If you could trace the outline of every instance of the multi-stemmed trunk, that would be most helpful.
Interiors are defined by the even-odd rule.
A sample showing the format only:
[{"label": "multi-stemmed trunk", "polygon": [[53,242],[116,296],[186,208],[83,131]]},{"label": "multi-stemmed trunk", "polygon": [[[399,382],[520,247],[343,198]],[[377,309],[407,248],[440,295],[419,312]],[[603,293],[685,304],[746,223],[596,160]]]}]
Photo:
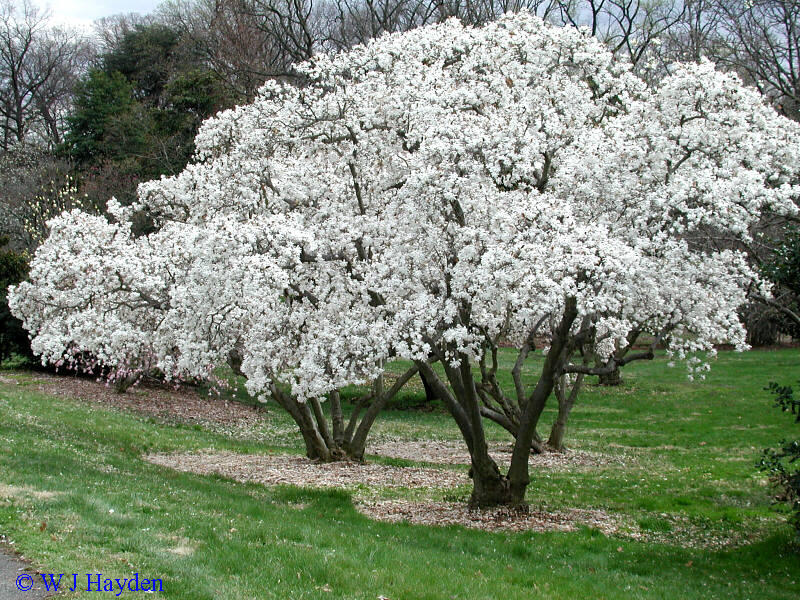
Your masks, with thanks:
[{"label": "multi-stemmed trunk", "polygon": [[136,375],[126,375],[122,376],[118,376],[114,381],[114,391],[122,395],[136,383],[138,379]]},{"label": "multi-stemmed trunk", "polygon": [[470,501],[470,507],[482,507],[512,503],[507,478],[502,475],[498,466],[489,453],[476,397],[475,386],[471,373],[464,377],[464,372],[470,370],[469,362],[462,357],[462,367],[456,368],[443,361],[447,380],[452,388],[452,392],[427,362],[421,361],[417,363],[421,372],[430,383],[437,396],[444,401],[457,424],[470,453],[471,461],[470,476],[473,480],[473,490]]},{"label": "multi-stemmed trunk", "polygon": [[363,460],[368,434],[379,413],[417,371],[416,366],[408,370],[395,381],[391,388],[385,390],[383,386],[383,377],[379,377],[373,384],[370,392],[357,401],[346,424],[340,396],[338,391],[331,392],[328,399],[329,415],[326,415],[323,405],[317,398],[302,402],[275,384],[271,387],[272,395],[281,407],[288,412],[299,428],[304,441],[308,458],[324,462],[330,462],[340,460]]},{"label": "multi-stemmed trunk", "polygon": [[[552,429],[548,445],[558,450],[563,448],[566,426],[585,376],[608,374],[633,361],[652,359],[657,345],[669,331],[667,327],[658,332],[647,350],[637,354],[628,353],[642,330],[638,328],[631,331],[625,346],[600,366],[589,364],[589,348],[597,342],[595,324],[591,315],[586,315],[573,333],[573,327],[578,316],[577,300],[572,297],[566,299],[562,312],[555,322],[553,315],[545,315],[533,326],[519,352],[511,374],[515,390],[514,397],[508,397],[496,377],[499,366],[497,340],[490,340],[480,362],[480,378],[475,380],[468,356],[453,346],[435,344],[430,339],[434,357],[443,364],[448,387],[427,361],[417,361],[420,372],[438,398],[443,401],[454,418],[468,447],[471,459],[470,475],[474,481],[470,504],[472,508],[499,506],[526,508],[525,494],[530,482],[529,457],[537,442],[537,428],[546,403],[555,390],[559,403],[558,417]],[[489,453],[482,418],[488,418],[504,426],[515,437],[510,467],[504,475]],[[522,370],[528,355],[533,350],[537,332],[546,319],[551,319],[550,346],[537,381],[533,389],[527,389],[522,377]],[[460,320],[463,325],[469,325],[470,310],[466,305],[461,311]],[[582,364],[573,364],[571,360],[578,350],[583,358]],[[567,376],[576,375],[569,393]],[[454,355],[458,366],[454,368]]]},{"label": "multi-stemmed trunk", "polygon": [[[502,413],[498,411],[493,407],[481,406],[480,409],[482,416],[498,424],[509,433],[515,440],[519,432],[519,411],[515,411],[510,414]],[[544,454],[548,449],[545,442],[541,437],[537,430],[534,430],[531,446],[531,452],[535,454]]]},{"label": "multi-stemmed trunk", "polygon": [[444,352],[440,356],[450,388],[443,382],[427,362],[420,361],[416,363],[424,377],[430,382],[437,395],[444,401],[455,420],[467,445],[471,459],[470,475],[473,481],[473,489],[470,501],[471,508],[483,508],[495,506],[525,507],[524,496],[529,483],[528,463],[535,431],[546,403],[571,352],[570,330],[577,315],[577,304],[574,298],[568,298],[560,321],[553,331],[550,348],[537,383],[530,393],[526,393],[520,377],[521,366],[531,348],[527,344],[521,351],[513,374],[518,396],[519,422],[509,471],[505,476],[489,453],[484,430],[481,406],[486,406],[488,394],[497,394],[500,402],[508,402],[494,377],[497,369],[496,355],[491,369],[482,368],[481,383],[476,383],[468,357],[460,353],[458,368],[444,358]]}]

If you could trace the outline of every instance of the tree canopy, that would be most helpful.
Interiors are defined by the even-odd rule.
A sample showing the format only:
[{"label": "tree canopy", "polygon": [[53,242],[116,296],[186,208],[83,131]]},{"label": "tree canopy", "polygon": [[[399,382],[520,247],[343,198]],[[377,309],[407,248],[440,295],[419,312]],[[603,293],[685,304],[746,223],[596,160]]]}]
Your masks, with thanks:
[{"label": "tree canopy", "polygon": [[[613,348],[645,334],[661,341],[697,375],[708,366],[696,356],[722,342],[745,348],[745,334],[737,313],[751,284],[763,285],[743,253],[700,243],[711,235],[747,241],[763,210],[797,214],[800,127],[778,114],[734,75],[720,73],[709,63],[679,65],[658,86],[648,86],[585,31],[554,27],[524,11],[474,29],[455,20],[381,38],[338,55],[320,55],[296,67],[304,76],[304,86],[268,81],[253,102],[206,120],[196,138],[197,160],[179,174],[142,184],[135,208],[152,214],[158,231],[144,237],[130,236],[130,210],[111,204],[116,223],[74,212],[63,215],[31,264],[31,281],[14,288],[10,304],[32,333],[34,350],[52,361],[89,352],[100,361],[128,369],[156,365],[169,375],[203,376],[236,353],[251,393],[308,408],[346,385],[374,380],[393,357],[408,359],[431,381],[460,428],[472,457],[473,505],[521,504],[529,482],[528,459],[537,422],[557,383],[615,366],[590,367],[578,357],[589,342],[601,356],[613,359]],[[488,453],[482,418],[512,421],[516,441],[510,470],[503,474]],[[518,348],[514,397],[508,397],[497,382],[496,350],[502,342]],[[520,375],[527,356],[539,349],[546,357],[534,382]],[[653,356],[647,352],[619,358],[619,365]],[[444,366],[445,381],[430,366],[437,360]],[[326,437],[318,418],[316,436]]]}]

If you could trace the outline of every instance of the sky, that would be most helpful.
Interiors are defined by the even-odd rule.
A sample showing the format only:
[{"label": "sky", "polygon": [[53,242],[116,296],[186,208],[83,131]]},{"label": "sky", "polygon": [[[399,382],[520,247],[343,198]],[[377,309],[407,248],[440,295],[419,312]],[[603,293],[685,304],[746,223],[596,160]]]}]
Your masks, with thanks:
[{"label": "sky", "polygon": [[52,16],[51,24],[56,25],[64,25],[84,27],[90,28],[95,19],[122,13],[137,12],[143,14],[151,13],[163,0],[54,0],[38,1],[34,0],[34,4],[41,7],[49,6]]}]

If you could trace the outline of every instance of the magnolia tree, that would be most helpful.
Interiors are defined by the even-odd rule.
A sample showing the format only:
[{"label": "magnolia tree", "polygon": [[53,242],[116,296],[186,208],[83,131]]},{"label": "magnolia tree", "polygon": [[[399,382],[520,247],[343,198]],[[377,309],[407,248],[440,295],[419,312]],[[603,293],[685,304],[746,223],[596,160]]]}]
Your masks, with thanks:
[{"label": "magnolia tree", "polygon": [[[43,362],[80,368],[90,371],[109,365],[117,367],[109,379],[122,384],[146,367],[155,355],[151,336],[159,317],[157,310],[166,301],[161,270],[147,239],[132,244],[128,228],[108,223],[106,218],[74,210],[48,221],[50,233],[37,250],[30,268],[30,281],[10,290],[9,303],[12,312],[21,319],[31,334],[33,352],[41,356]],[[140,289],[131,294],[131,284],[134,280]]]},{"label": "magnolia tree", "polygon": [[[554,391],[560,405],[554,444],[559,440],[585,374],[602,374],[653,353],[629,350],[641,335],[664,344],[696,373],[707,368],[695,355],[724,342],[744,349],[744,332],[736,313],[755,277],[740,253],[709,250],[707,237],[746,240],[762,209],[796,213],[800,130],[767,107],[735,77],[718,73],[708,64],[679,66],[656,90],[647,87],[585,32],[552,27],[522,12],[478,29],[453,21],[383,38],[337,56],[320,56],[298,67],[306,77],[302,88],[268,82],[252,104],[227,111],[206,122],[197,136],[197,160],[180,175],[141,185],[138,205],[156,218],[159,233],[128,242],[160,258],[141,258],[143,276],[162,277],[169,301],[165,312],[144,337],[163,369],[199,374],[223,357],[234,355],[252,393],[274,397],[301,424],[310,454],[325,458],[358,442],[355,424],[345,427],[337,392],[343,385],[378,380],[387,361],[400,357],[414,363],[398,386],[419,370],[453,415],[471,454],[472,506],[522,505],[529,482],[528,461],[541,413]],[[55,326],[33,313],[61,300],[49,287],[53,265],[43,258],[41,270],[14,293],[14,307],[37,337]],[[484,429],[486,417],[506,427],[516,438],[510,467],[504,474],[489,454]],[[499,384],[499,343],[516,347],[511,394]],[[367,429],[387,397],[378,383],[362,424]],[[537,376],[531,376],[528,357],[537,350],[545,356]],[[321,400],[329,398],[332,427],[327,427]],[[61,348],[82,345],[65,333]],[[114,336],[98,327],[92,329],[103,340]],[[431,365],[441,362],[443,378]]]},{"label": "magnolia tree", "polygon": [[[10,305],[33,336],[32,347],[44,362],[94,372],[101,368],[120,391],[155,369],[171,380],[215,380],[214,368],[226,361],[247,376],[250,390],[259,395],[272,395],[299,425],[310,459],[363,458],[367,435],[382,407],[418,370],[414,366],[384,390],[380,366],[369,353],[385,336],[369,313],[370,305],[346,279],[331,269],[317,270],[306,264],[316,244],[300,227],[281,215],[254,215],[245,221],[219,212],[200,224],[176,221],[164,222],[156,234],[132,238],[129,213],[113,202],[109,204],[116,223],[74,210],[50,221],[51,233],[32,261],[30,281],[12,289]],[[346,422],[337,390],[343,385],[375,381],[369,393],[360,399]],[[331,418],[326,417],[319,400],[326,394],[330,396]]]}]

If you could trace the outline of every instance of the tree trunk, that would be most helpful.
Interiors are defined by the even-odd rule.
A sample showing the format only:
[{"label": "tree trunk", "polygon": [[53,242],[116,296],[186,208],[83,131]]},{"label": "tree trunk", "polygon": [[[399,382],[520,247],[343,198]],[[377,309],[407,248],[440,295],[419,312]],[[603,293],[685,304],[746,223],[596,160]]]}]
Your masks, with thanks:
[{"label": "tree trunk", "polygon": [[618,386],[622,384],[621,371],[617,366],[614,370],[609,373],[599,375],[599,381],[600,385],[611,386]]},{"label": "tree trunk", "polygon": [[553,424],[547,445],[552,449],[561,453],[564,449],[564,438],[569,417],[583,382],[584,374],[578,374],[569,395],[566,392],[566,377],[562,376],[555,388],[556,396],[558,400],[558,414],[556,420]]},{"label": "tree trunk", "polygon": [[551,394],[556,383],[556,378],[561,372],[568,358],[568,343],[570,329],[577,315],[577,299],[567,298],[561,320],[552,335],[551,345],[544,362],[538,382],[528,399],[520,420],[519,433],[516,439],[508,475],[511,491],[512,503],[519,505],[524,504],[525,492],[530,481],[528,464],[533,436],[547,400]]},{"label": "tree trunk", "polygon": [[363,456],[365,451],[367,436],[377,417],[388,401],[394,397],[418,370],[416,365],[402,374],[388,391],[384,391],[383,386],[383,377],[376,381],[375,390],[376,397],[367,409],[361,422],[352,437],[345,446],[352,457],[359,461],[363,460]]},{"label": "tree trunk", "polygon": [[552,450],[559,452],[563,452],[564,448],[564,439],[567,425],[572,405],[565,400],[559,399],[558,413],[555,421],[552,426],[549,438],[547,444]]},{"label": "tree trunk", "polygon": [[403,373],[389,390],[384,390],[382,376],[373,383],[372,400],[359,423],[360,409],[356,406],[346,429],[338,390],[331,392],[329,399],[331,418],[330,427],[319,399],[310,399],[305,402],[301,402],[274,384],[270,388],[273,397],[280,406],[290,414],[301,432],[306,448],[306,454],[309,459],[325,462],[344,460],[362,461],[364,454],[368,434],[379,413],[390,399],[400,390],[417,371],[416,366]]},{"label": "tree trunk", "polygon": [[312,455],[308,457],[322,462],[330,462],[337,458],[329,446],[316,424],[310,407],[308,402],[297,402],[300,416],[301,429],[307,437],[312,447]]},{"label": "tree trunk", "polygon": [[245,376],[241,369],[243,361],[243,357],[239,351],[234,349],[229,352],[227,361],[228,365],[235,374],[241,376]]},{"label": "tree trunk", "polygon": [[569,414],[569,410],[565,410],[560,407],[559,408],[557,420],[553,423],[548,441],[548,446],[552,449],[559,452],[563,452],[564,448],[563,440],[566,432],[566,428]]},{"label": "tree trunk", "polygon": [[337,445],[342,446],[345,438],[345,433],[344,420],[340,396],[338,390],[334,390],[329,394],[329,399],[331,410],[331,417],[334,441]]},{"label": "tree trunk", "polygon": [[420,378],[422,382],[424,389],[426,397],[426,402],[431,402],[437,400],[438,396],[435,392],[433,387],[424,374],[420,371]]},{"label": "tree trunk", "polygon": [[470,471],[470,475],[473,481],[473,488],[469,502],[469,509],[484,509],[499,506],[518,506],[522,509],[524,505],[515,502],[512,495],[508,479],[502,475],[494,461],[489,458],[492,466],[484,465],[488,468],[477,468],[474,463]]},{"label": "tree trunk", "polygon": [[137,380],[137,376],[133,375],[129,375],[127,376],[118,378],[114,382],[114,389],[116,393],[122,394],[126,392]]},{"label": "tree trunk", "polygon": [[442,362],[452,389],[452,393],[427,362],[420,361],[416,363],[420,371],[430,384],[439,399],[444,402],[457,424],[467,445],[471,459],[471,468],[469,474],[473,481],[473,489],[468,505],[472,510],[497,506],[510,506],[515,504],[510,492],[508,479],[502,475],[497,465],[488,452],[488,447],[485,440],[480,409],[469,362],[466,356],[461,356],[461,366],[455,369],[446,362]]},{"label": "tree trunk", "polygon": [[281,407],[288,412],[300,430],[306,449],[306,455],[309,459],[329,462],[333,457],[317,429],[307,403],[302,403],[282,391],[274,382],[271,386],[272,396]]}]

